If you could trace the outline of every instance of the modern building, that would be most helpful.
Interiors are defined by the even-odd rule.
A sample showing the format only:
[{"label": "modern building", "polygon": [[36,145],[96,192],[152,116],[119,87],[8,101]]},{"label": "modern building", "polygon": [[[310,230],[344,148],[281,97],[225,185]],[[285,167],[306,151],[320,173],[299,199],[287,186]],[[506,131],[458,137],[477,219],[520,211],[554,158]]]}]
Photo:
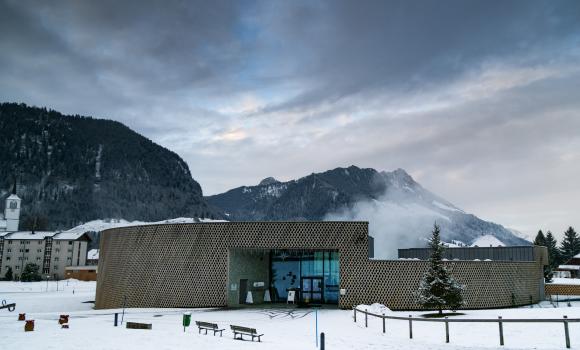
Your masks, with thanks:
[{"label": "modern building", "polygon": [[[543,247],[530,245],[528,246],[517,246],[479,247],[448,247],[443,252],[443,258],[450,260],[476,260],[509,261],[538,261],[545,265],[548,264],[547,248]],[[414,259],[425,260],[429,259],[431,252],[431,248],[409,248],[405,249],[398,249],[398,259]]]},{"label": "modern building", "polygon": [[27,263],[33,263],[38,265],[44,278],[61,279],[65,277],[65,266],[74,266],[85,265],[86,261],[88,243],[91,239],[83,232],[72,232],[18,231],[20,218],[21,200],[16,193],[15,185],[11,194],[6,198],[4,214],[0,222],[0,278],[4,277],[8,269],[12,270],[14,279],[18,280]]},{"label": "modern building", "polygon": [[[101,233],[96,298],[96,308],[141,307],[234,307],[249,303],[285,302],[294,295],[294,301],[305,304],[334,304],[341,308],[350,308],[358,304],[381,303],[398,310],[422,309],[414,297],[429,262],[420,260],[377,260],[369,258],[368,222],[216,222],[212,223],[167,224],[128,227],[105,230]],[[455,278],[465,286],[464,296],[465,308],[488,308],[521,305],[539,301],[543,293],[543,265],[548,262],[541,260],[517,261],[455,260],[444,262]]]}]

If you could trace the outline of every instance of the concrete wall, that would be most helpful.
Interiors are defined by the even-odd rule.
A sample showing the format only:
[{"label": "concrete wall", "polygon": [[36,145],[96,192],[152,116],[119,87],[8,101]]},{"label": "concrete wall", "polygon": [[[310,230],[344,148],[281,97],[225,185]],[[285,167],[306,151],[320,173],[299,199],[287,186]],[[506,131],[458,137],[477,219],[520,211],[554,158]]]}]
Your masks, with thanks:
[{"label": "concrete wall", "polygon": [[[130,227],[107,230],[101,234],[96,300],[96,309],[121,307],[127,295],[127,307],[197,307],[226,306],[234,297],[229,290],[231,279],[228,274],[240,276],[251,271],[230,270],[229,251],[242,249],[329,249],[338,250],[340,267],[340,288],[346,290],[346,294],[339,297],[339,308],[350,308],[361,303],[380,302],[393,309],[419,309],[413,294],[427,266],[426,261],[385,261],[368,259],[368,222],[227,222],[219,223],[171,224]],[[464,292],[465,308],[487,308],[520,305],[538,301],[543,284],[541,263],[534,262],[458,261],[447,263],[455,278],[467,286]]]}]

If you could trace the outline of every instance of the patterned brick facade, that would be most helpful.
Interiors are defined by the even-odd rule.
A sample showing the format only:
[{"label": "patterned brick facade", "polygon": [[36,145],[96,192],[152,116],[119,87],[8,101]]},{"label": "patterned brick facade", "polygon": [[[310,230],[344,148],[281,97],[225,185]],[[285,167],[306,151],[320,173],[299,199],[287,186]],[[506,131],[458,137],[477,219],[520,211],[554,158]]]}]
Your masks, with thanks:
[{"label": "patterned brick facade", "polygon": [[[385,261],[368,259],[368,222],[225,222],[221,223],[169,224],[121,228],[104,231],[101,236],[96,302],[97,309],[122,307],[125,296],[128,307],[206,307],[227,305],[229,252],[236,249],[258,250],[279,249],[338,250],[340,262],[340,287],[347,293],[339,299],[339,307],[348,308],[361,303],[380,302],[393,309],[418,309],[413,293],[417,288],[420,279],[427,266],[425,261],[403,260]],[[504,307],[529,303],[530,299],[538,301],[543,287],[541,263],[535,262],[456,261],[448,263],[455,277],[467,287],[464,293],[467,308]]]}]

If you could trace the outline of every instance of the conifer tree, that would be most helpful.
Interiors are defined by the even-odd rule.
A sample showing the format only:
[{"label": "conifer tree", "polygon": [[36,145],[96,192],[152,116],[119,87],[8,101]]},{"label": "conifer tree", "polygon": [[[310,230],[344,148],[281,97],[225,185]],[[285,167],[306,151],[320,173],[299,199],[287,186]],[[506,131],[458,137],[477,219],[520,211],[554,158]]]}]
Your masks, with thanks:
[{"label": "conifer tree", "polygon": [[4,279],[4,280],[8,281],[12,281],[13,279],[13,271],[11,267],[8,267],[5,274]]},{"label": "conifer tree", "polygon": [[561,243],[561,247],[560,248],[562,256],[562,261],[564,263],[576,255],[580,253],[580,238],[573,228],[569,227],[564,234],[564,237]]},{"label": "conifer tree", "polygon": [[431,256],[429,260],[429,267],[427,271],[420,282],[419,289],[416,294],[418,302],[424,307],[437,309],[441,316],[443,308],[455,310],[464,304],[462,294],[464,286],[458,283],[449,273],[443,263],[443,253],[444,249],[440,239],[440,230],[439,225],[435,224],[429,244],[431,251]]},{"label": "conifer tree", "polygon": [[559,248],[558,250],[557,245],[557,241],[554,237],[551,231],[547,231],[546,238],[546,245],[548,252],[549,263],[550,271],[552,271],[559,265],[560,265],[561,260]]},{"label": "conifer tree", "polygon": [[541,246],[546,246],[546,239],[542,231],[543,230],[539,230],[533,243],[534,245]]}]

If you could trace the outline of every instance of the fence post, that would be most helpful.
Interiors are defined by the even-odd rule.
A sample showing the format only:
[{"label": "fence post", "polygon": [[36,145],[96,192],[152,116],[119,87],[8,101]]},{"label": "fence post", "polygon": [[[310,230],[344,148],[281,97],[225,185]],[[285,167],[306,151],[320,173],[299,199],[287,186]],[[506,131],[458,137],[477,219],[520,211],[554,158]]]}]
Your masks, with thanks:
[{"label": "fence post", "polygon": [[448,318],[446,315],[445,319],[445,323],[446,339],[446,343],[449,343],[449,327]]},{"label": "fence post", "polygon": [[356,324],[357,320],[356,318],[357,314],[357,309],[355,306],[353,310],[354,312],[354,321]]},{"label": "fence post", "polygon": [[115,313],[114,316],[114,326],[117,327],[118,325],[118,313]]},{"label": "fence post", "polygon": [[365,327],[368,327],[368,309],[365,309]]},{"label": "fence post", "polygon": [[386,328],[385,319],[385,315],[384,313],[382,314],[383,318],[382,316],[383,329],[383,333],[386,333]]},{"label": "fence post", "polygon": [[409,336],[411,340],[413,338],[412,325],[412,315],[409,315]]},{"label": "fence post", "polygon": [[564,326],[565,334],[566,348],[570,348],[570,344],[569,331],[568,325],[567,316],[564,316]]},{"label": "fence post", "polygon": [[323,331],[320,335],[320,350],[325,350],[325,334]]},{"label": "fence post", "polygon": [[499,333],[500,341],[500,346],[504,346],[504,342],[503,327],[502,316],[498,316]]}]

